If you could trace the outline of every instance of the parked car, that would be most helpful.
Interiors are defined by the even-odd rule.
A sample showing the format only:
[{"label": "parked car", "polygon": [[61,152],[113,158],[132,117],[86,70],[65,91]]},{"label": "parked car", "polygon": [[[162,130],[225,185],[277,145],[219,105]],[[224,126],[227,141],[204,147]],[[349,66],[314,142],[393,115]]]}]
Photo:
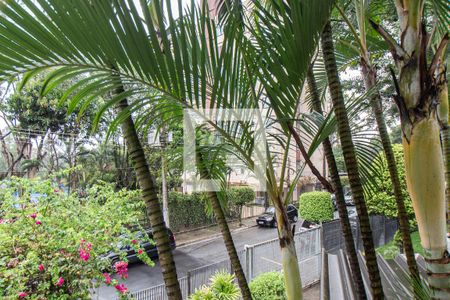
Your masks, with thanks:
[{"label": "parked car", "polygon": [[[271,206],[269,207],[268,207],[264,213],[256,218],[256,223],[260,226],[265,226],[276,227],[275,207]],[[287,207],[287,213],[289,221],[293,223],[297,222],[298,218],[298,211],[297,209],[294,205],[290,204]]]},{"label": "parked car", "polygon": [[[347,206],[353,206],[355,205],[353,200],[351,191],[347,191],[344,195],[345,202]],[[332,201],[334,209],[335,210],[337,210],[336,198],[335,194],[332,194]]]},{"label": "parked car", "polygon": [[[146,234],[151,241],[153,237],[152,229],[145,229],[145,233],[143,232],[141,231],[136,234],[137,238],[139,244],[141,249],[145,251],[150,258],[154,259],[158,257],[157,248],[155,244],[144,237],[144,234]],[[140,260],[137,255],[137,254],[131,245],[120,245],[120,243],[118,247],[120,250],[120,252],[126,252],[126,257],[129,263],[133,263],[140,262]],[[117,262],[121,260],[121,253],[115,253],[114,251],[110,251],[104,255],[103,258],[108,259],[111,263],[112,267]],[[169,240],[170,242],[170,246],[172,250],[176,248],[175,236],[172,231],[168,229]]]}]

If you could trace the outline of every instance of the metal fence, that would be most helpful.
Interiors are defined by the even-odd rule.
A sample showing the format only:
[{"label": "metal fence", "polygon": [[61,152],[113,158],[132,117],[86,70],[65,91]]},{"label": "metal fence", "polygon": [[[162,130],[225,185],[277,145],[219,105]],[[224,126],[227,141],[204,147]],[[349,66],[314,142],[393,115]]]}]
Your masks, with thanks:
[{"label": "metal fence", "polygon": [[[322,247],[329,253],[337,252],[341,249],[345,249],[345,244],[339,220],[335,220],[330,222],[325,223],[320,227],[298,232],[294,235],[294,239],[296,251],[298,257],[303,287],[311,285],[319,281],[321,270],[321,255]],[[252,245],[247,245],[243,250],[238,253],[241,263],[248,281],[263,273],[273,271],[279,271],[282,269],[281,260],[281,253],[278,238],[261,243]],[[232,271],[229,259],[188,271],[186,276],[179,279],[184,300],[197,289],[205,285],[209,284],[210,278],[217,272],[222,270],[231,273]],[[393,219],[388,219],[383,216],[370,216],[370,220],[374,241],[375,247],[379,247],[392,240],[393,237],[398,228],[397,220]],[[132,293],[132,297],[137,300],[163,300],[167,299],[165,291],[164,284]],[[350,221],[355,242],[358,250],[363,250],[362,242],[359,230],[359,223],[357,218],[350,218]]]},{"label": "metal fence", "polygon": [[[315,283],[319,280],[321,267],[321,228],[316,228],[294,234],[294,240],[300,268],[302,281],[302,285],[305,287]],[[274,239],[265,242],[253,245],[246,245],[244,249],[238,253],[239,258],[244,269],[244,273],[249,281],[263,273],[271,271],[279,271],[282,269],[280,248],[278,239]],[[205,285],[209,284],[210,279],[216,272],[221,271],[232,272],[231,264],[228,259],[219,262],[201,267],[187,272],[186,276],[179,279],[184,300],[197,289]],[[137,300],[164,300],[168,298],[163,284],[151,288],[132,293],[131,296]]]},{"label": "metal fence", "polygon": [[[398,229],[398,224],[397,219],[389,219],[383,216],[377,215],[371,215],[370,218],[371,229],[375,247],[379,247],[386,244],[393,239],[395,233]],[[341,227],[340,220],[335,220],[323,224],[323,248],[329,253],[336,254],[339,249],[345,249],[345,243]],[[349,218],[355,243],[357,250],[363,251],[363,245],[359,227],[359,222],[356,216],[351,218]]]}]

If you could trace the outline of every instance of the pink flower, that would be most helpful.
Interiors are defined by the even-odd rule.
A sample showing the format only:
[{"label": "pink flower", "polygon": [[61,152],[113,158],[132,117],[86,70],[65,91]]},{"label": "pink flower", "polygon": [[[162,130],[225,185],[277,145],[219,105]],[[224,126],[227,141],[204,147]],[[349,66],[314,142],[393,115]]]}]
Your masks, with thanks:
[{"label": "pink flower", "polygon": [[140,248],[138,251],[138,254],[142,254],[143,252],[142,248],[141,250]]},{"label": "pink flower", "polygon": [[37,212],[33,213],[29,216],[29,217],[33,219],[36,219],[37,215]]},{"label": "pink flower", "polygon": [[120,294],[125,295],[128,291],[128,289],[123,285],[125,284],[119,284],[115,286],[116,290],[119,291]]},{"label": "pink flower", "polygon": [[42,272],[46,269],[45,268],[43,264],[40,264],[38,267],[39,271]]},{"label": "pink flower", "polygon": [[23,298],[27,297],[29,295],[25,292],[20,292],[18,295],[18,297],[22,299]]},{"label": "pink flower", "polygon": [[57,286],[60,287],[64,284],[65,280],[61,277],[60,276],[56,283]]},{"label": "pink flower", "polygon": [[131,242],[133,244],[137,244],[137,242],[134,238]]},{"label": "pink flower", "polygon": [[128,278],[128,273],[127,271],[128,263],[123,261],[119,261],[114,265],[116,273],[124,279]]},{"label": "pink flower", "polygon": [[88,261],[90,257],[90,253],[92,249],[92,247],[91,243],[86,243],[86,240],[82,239],[80,243],[79,251],[79,255],[82,260],[87,261]]},{"label": "pink flower", "polygon": [[37,225],[41,225],[42,223],[42,222],[38,220],[34,223]]},{"label": "pink flower", "polygon": [[103,273],[103,275],[105,279],[105,284],[109,285],[110,284],[112,280],[109,274],[107,273]]},{"label": "pink flower", "polygon": [[59,189],[54,189],[54,192],[57,193],[59,192]]},{"label": "pink flower", "polygon": [[2,219],[0,219],[0,224],[3,224],[5,222],[7,222]]}]

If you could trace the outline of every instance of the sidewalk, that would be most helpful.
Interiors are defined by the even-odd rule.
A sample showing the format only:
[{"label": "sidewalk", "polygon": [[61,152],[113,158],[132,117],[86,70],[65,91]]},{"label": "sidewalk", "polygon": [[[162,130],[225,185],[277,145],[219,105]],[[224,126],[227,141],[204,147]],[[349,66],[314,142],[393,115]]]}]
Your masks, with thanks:
[{"label": "sidewalk", "polygon": [[[220,229],[218,225],[215,225],[204,228],[196,229],[178,233],[175,233],[177,247],[181,247],[185,245],[190,244],[197,242],[216,238],[221,237],[221,233]],[[241,220],[243,225],[239,226],[239,221],[235,221],[228,223],[229,228],[232,233],[247,229],[253,227],[257,226],[256,221],[256,217],[252,217]]]}]

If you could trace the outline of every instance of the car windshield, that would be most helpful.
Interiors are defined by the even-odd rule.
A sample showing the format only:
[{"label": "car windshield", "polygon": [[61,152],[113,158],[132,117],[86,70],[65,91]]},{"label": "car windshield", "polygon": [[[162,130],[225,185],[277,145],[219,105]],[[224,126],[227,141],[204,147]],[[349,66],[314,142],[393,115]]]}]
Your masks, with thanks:
[{"label": "car windshield", "polygon": [[266,213],[271,214],[275,214],[275,208],[273,207],[269,207],[266,209]]}]

